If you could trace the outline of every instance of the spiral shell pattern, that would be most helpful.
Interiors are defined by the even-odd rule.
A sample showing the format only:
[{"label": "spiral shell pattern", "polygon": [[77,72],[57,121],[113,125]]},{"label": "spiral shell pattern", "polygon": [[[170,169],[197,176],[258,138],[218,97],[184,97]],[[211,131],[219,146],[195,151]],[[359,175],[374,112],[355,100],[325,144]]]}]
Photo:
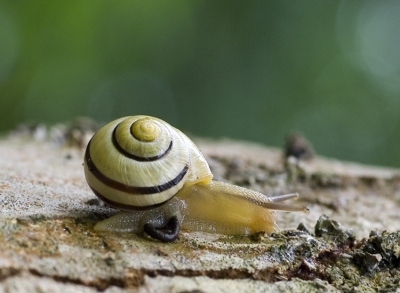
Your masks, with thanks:
[{"label": "spiral shell pattern", "polygon": [[98,131],[92,138],[87,147],[84,162],[86,180],[96,195],[108,204],[123,210],[133,210],[153,207],[163,203],[175,195],[182,187],[190,173],[189,169],[191,162],[190,140],[183,134],[165,122],[157,118],[146,116],[132,116],[118,119],[109,123]]}]

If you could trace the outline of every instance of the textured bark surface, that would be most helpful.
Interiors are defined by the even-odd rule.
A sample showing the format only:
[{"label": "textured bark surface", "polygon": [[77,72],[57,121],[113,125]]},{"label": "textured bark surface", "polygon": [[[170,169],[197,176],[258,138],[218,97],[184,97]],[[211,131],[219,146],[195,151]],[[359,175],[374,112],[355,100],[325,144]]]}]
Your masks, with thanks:
[{"label": "textured bark surface", "polygon": [[36,128],[31,132],[18,132],[0,141],[0,292],[50,292],[127,292],[332,292],[345,291],[370,292],[377,291],[395,292],[399,286],[400,235],[399,207],[400,203],[400,170],[367,166],[316,157],[307,160],[285,159],[282,150],[234,141],[217,141],[197,140],[196,142],[205,155],[217,180],[222,180],[260,191],[270,196],[294,192],[300,192],[298,203],[310,206],[311,214],[279,212],[278,223],[282,231],[271,235],[260,233],[249,236],[228,236],[186,231],[182,231],[177,241],[170,244],[161,243],[140,235],[94,232],[94,223],[118,212],[99,203],[86,184],[83,173],[82,161],[85,144],[89,136],[76,130],[66,129],[48,131]]}]

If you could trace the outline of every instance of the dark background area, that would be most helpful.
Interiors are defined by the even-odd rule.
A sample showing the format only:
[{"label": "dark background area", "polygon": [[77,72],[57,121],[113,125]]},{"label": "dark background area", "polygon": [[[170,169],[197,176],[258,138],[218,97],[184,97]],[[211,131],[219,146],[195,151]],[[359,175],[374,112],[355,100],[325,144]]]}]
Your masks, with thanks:
[{"label": "dark background area", "polygon": [[400,16],[400,1],[123,1],[26,1],[2,0],[0,4],[0,131],[4,133],[25,121],[35,121],[49,124],[71,120],[78,116],[88,116],[100,121],[107,122],[125,115],[147,114],[161,118],[184,131],[200,136],[220,138],[225,137],[258,142],[273,146],[283,146],[285,136],[292,131],[300,132],[310,140],[319,154],[346,160],[400,167]]}]

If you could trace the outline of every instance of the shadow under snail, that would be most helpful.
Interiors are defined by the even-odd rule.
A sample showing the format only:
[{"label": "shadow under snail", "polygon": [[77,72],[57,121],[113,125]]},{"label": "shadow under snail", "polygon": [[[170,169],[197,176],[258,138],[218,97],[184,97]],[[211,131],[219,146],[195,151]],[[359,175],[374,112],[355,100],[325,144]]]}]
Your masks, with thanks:
[{"label": "shadow under snail", "polygon": [[275,222],[276,216],[275,210],[308,212],[306,207],[294,206],[280,203],[285,200],[299,197],[297,193],[272,197],[268,197],[261,193],[248,189],[230,184],[212,180],[213,176],[204,157],[194,143],[182,132],[160,119],[148,116],[132,116],[121,118],[111,122],[99,130],[89,142],[85,153],[84,168],[87,183],[96,195],[106,203],[123,211],[96,224],[94,230],[101,231],[145,233],[163,242],[172,242],[177,238],[180,228],[189,230],[210,232],[230,235],[241,234],[249,234],[262,231],[270,233],[278,230]]}]

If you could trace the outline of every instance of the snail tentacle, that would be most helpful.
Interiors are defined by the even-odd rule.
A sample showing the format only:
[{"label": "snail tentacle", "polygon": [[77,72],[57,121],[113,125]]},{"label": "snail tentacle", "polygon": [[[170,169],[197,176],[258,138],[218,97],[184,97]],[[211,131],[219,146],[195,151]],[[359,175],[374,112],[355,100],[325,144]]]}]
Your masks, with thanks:
[{"label": "snail tentacle", "polygon": [[153,225],[150,223],[146,223],[144,226],[144,232],[146,233],[153,238],[163,242],[172,242],[176,240],[178,236],[180,229],[180,225],[177,216],[172,216],[169,220],[165,227],[157,228]]},{"label": "snail tentacle", "polygon": [[298,193],[293,193],[289,194],[281,195],[270,197],[268,198],[273,202],[278,202],[285,201],[289,199],[296,199],[300,196],[299,195]]}]

